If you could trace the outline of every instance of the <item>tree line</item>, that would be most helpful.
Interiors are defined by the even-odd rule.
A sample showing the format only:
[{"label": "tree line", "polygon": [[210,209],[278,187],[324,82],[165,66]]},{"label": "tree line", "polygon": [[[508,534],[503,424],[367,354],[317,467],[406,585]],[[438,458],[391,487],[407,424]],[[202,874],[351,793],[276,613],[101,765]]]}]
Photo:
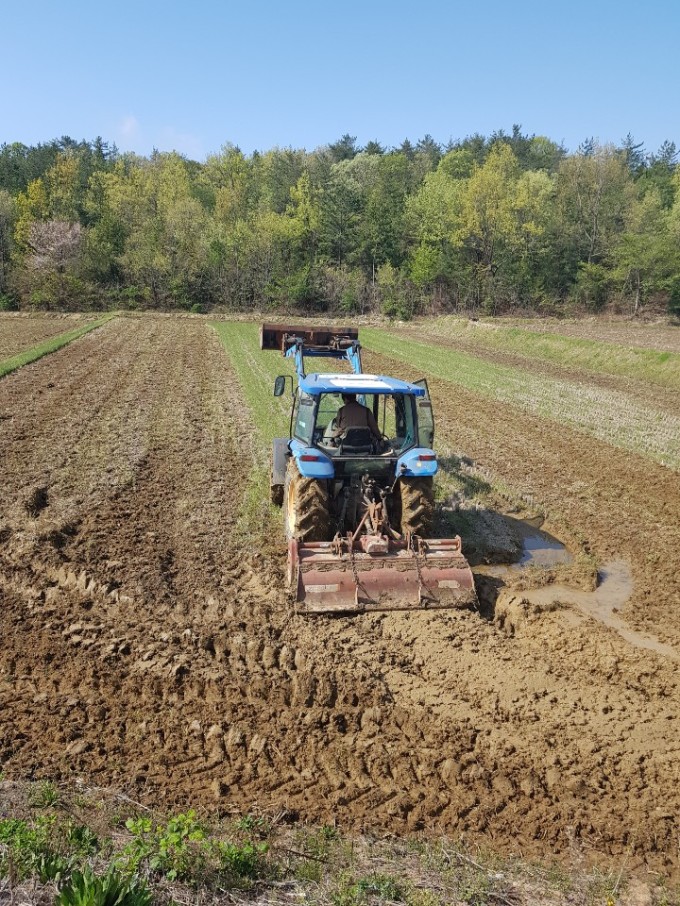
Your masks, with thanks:
[{"label": "tree line", "polygon": [[574,154],[546,137],[526,134],[516,125],[510,133],[477,134],[442,146],[430,136],[389,149],[374,140],[361,149],[351,135],[313,151],[276,148],[249,156],[230,143],[200,164],[176,153],[124,154],[101,139],[77,142],[67,137],[31,147],[17,143],[0,145],[0,307],[70,309],[136,307],[179,308],[201,311],[217,306],[235,310],[296,309],[350,313],[377,311],[404,319],[423,312],[469,309],[494,313],[520,307],[556,312],[576,307],[596,310],[611,305],[633,312],[650,303],[680,313],[680,176],[675,143],[667,141],[653,154],[628,135],[617,147],[585,140]]}]

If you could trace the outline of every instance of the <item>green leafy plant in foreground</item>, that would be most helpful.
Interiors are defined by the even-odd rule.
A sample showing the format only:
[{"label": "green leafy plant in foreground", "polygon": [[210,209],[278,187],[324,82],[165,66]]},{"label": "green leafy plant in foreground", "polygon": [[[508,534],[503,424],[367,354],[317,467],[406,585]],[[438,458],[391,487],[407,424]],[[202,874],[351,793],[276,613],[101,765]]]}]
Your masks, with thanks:
[{"label": "green leafy plant in foreground", "polygon": [[234,822],[234,826],[237,831],[250,834],[256,834],[261,837],[267,836],[271,829],[269,823],[265,817],[246,814]]},{"label": "green leafy plant in foreground", "polygon": [[69,849],[82,856],[87,856],[92,855],[98,852],[100,847],[99,841],[96,835],[89,827],[69,821],[66,826],[65,833],[65,841]]},{"label": "green leafy plant in foreground", "polygon": [[363,906],[376,900],[390,902],[400,902],[404,900],[404,891],[398,881],[390,875],[372,874],[357,880],[345,879],[344,881],[331,897],[333,906]]},{"label": "green leafy plant in foreground", "polygon": [[164,874],[169,880],[186,879],[200,870],[205,860],[205,848],[201,846],[206,839],[205,829],[196,818],[195,812],[191,811],[170,818],[166,825],[158,825],[154,828],[151,821],[146,818],[130,819],[126,822],[126,827],[134,836],[124,849],[122,863],[128,872],[133,873],[142,863],[146,863],[151,870]]},{"label": "green leafy plant in foreground", "polygon": [[268,844],[251,842],[233,843],[216,840],[208,836],[205,828],[197,819],[194,810],[168,819],[167,823],[154,826],[148,818],[128,819],[126,826],[133,836],[117,860],[118,868],[131,876],[143,865],[153,872],[161,874],[170,880],[197,881],[209,871],[227,875],[230,879],[251,879],[261,874],[262,858],[268,850]]},{"label": "green leafy plant in foreground", "polygon": [[136,879],[123,876],[114,868],[110,868],[104,876],[96,877],[88,867],[84,872],[74,871],[68,882],[63,884],[55,900],[55,906],[149,906],[152,900],[152,894],[143,883]]},{"label": "green leafy plant in foreground", "polygon": [[73,856],[64,857],[54,844],[54,826],[55,820],[53,816],[41,816],[32,824],[20,819],[0,819],[0,877],[5,877],[11,874],[19,880],[36,875],[42,883],[62,877],[69,872],[75,862]]},{"label": "green leafy plant in foreground", "polygon": [[262,857],[267,853],[269,848],[267,843],[255,844],[248,841],[241,844],[226,843],[220,842],[216,843],[216,848],[219,855],[221,870],[225,872],[231,877],[237,879],[253,879],[261,873]]},{"label": "green leafy plant in foreground", "polygon": [[58,788],[52,781],[46,780],[31,788],[29,796],[29,802],[33,807],[40,808],[47,808],[56,806],[59,802],[60,798],[60,793]]}]

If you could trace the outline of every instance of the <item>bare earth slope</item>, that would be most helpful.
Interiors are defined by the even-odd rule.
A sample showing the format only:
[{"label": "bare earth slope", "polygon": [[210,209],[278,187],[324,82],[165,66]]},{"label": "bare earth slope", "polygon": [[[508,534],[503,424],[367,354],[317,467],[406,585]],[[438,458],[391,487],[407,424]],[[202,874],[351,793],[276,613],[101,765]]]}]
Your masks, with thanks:
[{"label": "bare earth slope", "polygon": [[[0,763],[7,776],[90,776],[102,783],[135,786],[135,795],[151,800],[245,810],[253,805],[388,832],[461,833],[507,852],[573,854],[574,841],[669,873],[677,869],[678,664],[672,660],[634,647],[597,623],[555,610],[509,630],[469,612],[393,614],[311,621],[291,614],[278,567],[251,550],[237,524],[250,465],[252,424],[242,406],[240,388],[216,335],[201,322],[146,318],[114,322],[0,382],[0,636]],[[620,553],[633,559],[637,618],[675,644],[679,625],[660,596],[678,593],[670,556],[678,520],[672,473],[568,432],[558,437],[539,420],[466,397],[452,398],[450,384],[433,385],[443,431],[470,455],[538,494],[587,534],[601,555]],[[653,556],[641,556],[629,525],[645,523],[655,538],[659,572],[652,583]]]}]

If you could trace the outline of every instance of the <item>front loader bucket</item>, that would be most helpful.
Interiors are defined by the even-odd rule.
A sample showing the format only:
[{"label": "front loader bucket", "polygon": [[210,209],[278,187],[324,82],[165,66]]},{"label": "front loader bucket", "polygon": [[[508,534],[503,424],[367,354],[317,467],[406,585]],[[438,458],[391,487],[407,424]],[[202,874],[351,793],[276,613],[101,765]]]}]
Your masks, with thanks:
[{"label": "front loader bucket", "polygon": [[355,548],[339,553],[335,542],[300,543],[293,540],[289,542],[289,582],[296,596],[296,610],[303,613],[353,612],[472,607],[478,603],[471,570],[461,551],[460,537],[425,541],[417,553],[404,540],[384,542],[385,552],[371,553]]},{"label": "front loader bucket", "polygon": [[323,346],[328,345],[335,341],[341,340],[350,341],[358,339],[358,329],[350,327],[314,327],[286,324],[263,323],[260,330],[260,348],[264,350],[273,350],[286,351],[288,341],[296,337],[304,340],[307,345],[314,346]]}]

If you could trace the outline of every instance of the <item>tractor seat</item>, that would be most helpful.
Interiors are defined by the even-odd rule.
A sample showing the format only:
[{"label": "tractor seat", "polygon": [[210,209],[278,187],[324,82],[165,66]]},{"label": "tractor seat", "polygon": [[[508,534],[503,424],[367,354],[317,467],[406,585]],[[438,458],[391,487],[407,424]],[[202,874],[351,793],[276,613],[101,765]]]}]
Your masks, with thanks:
[{"label": "tractor seat", "polygon": [[339,451],[339,455],[350,455],[350,456],[375,454],[376,450],[375,440],[369,427],[348,427],[338,439]]}]

